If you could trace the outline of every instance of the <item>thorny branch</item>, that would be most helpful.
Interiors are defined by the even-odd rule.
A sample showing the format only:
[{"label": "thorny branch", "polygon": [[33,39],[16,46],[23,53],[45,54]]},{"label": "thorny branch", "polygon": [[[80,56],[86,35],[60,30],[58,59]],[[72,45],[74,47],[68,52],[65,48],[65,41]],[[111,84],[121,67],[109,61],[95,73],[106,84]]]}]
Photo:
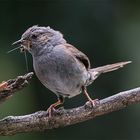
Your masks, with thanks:
[{"label": "thorny branch", "polygon": [[82,106],[75,108],[66,110],[64,109],[59,109],[54,112],[53,111],[52,117],[49,117],[46,111],[39,111],[35,113],[27,115],[21,116],[9,116],[1,120],[0,121],[0,135],[13,135],[19,133],[31,132],[44,131],[55,128],[63,127],[74,124],[82,122],[96,117],[99,116],[127,107],[129,105],[134,104],[140,102],[140,87],[131,90],[125,91],[101,100],[99,102],[94,108],[90,104],[86,104]]}]

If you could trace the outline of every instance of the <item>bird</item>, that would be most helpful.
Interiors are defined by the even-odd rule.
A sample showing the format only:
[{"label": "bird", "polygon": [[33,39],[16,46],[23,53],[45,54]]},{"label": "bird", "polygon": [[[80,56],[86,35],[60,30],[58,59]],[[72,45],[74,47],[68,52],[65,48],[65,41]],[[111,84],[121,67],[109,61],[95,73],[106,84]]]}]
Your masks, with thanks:
[{"label": "bird", "polygon": [[71,98],[82,93],[87,97],[89,103],[90,102],[94,107],[96,104],[97,99],[92,99],[89,95],[87,91],[87,86],[91,85],[93,82],[100,74],[110,72],[118,69],[129,63],[131,63],[131,61],[125,61],[98,67],[96,68],[91,68],[89,58],[82,52],[72,45],[67,42],[60,31],[55,30],[48,26],[47,27],[43,26],[34,25],[34,26],[28,28],[22,35],[20,39],[12,44],[13,45],[19,45],[23,49],[21,50],[27,51],[32,55],[33,61],[33,67],[36,75],[43,85],[51,91],[56,94],[58,100],[50,106],[47,110],[47,111],[50,117],[52,114],[52,110],[55,110],[57,106],[58,106],[64,103],[64,99],[67,98]]}]

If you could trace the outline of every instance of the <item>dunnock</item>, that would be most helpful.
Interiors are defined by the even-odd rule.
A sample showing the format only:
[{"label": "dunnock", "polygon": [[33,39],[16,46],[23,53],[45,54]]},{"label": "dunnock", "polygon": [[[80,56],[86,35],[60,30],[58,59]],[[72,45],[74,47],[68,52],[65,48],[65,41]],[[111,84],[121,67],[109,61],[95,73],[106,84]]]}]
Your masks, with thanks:
[{"label": "dunnock", "polygon": [[38,78],[45,87],[49,89],[57,95],[58,99],[58,101],[50,106],[47,111],[48,111],[49,115],[51,115],[51,110],[53,109],[64,102],[64,98],[66,97],[70,98],[75,96],[83,92],[91,103],[95,106],[95,100],[92,100],[88,94],[86,88],[89,85],[102,73],[104,73],[116,70],[120,68],[129,63],[131,62],[129,61],[125,62],[121,62],[104,66],[96,68],[91,69],[90,66],[90,62],[87,56],[72,45],[67,43],[62,34],[58,31],[51,29],[53,28],[47,27],[43,27],[33,26],[26,30],[22,36],[21,39],[13,43],[13,45],[17,44],[21,45],[21,48],[30,52],[33,58],[33,66],[36,74]]}]

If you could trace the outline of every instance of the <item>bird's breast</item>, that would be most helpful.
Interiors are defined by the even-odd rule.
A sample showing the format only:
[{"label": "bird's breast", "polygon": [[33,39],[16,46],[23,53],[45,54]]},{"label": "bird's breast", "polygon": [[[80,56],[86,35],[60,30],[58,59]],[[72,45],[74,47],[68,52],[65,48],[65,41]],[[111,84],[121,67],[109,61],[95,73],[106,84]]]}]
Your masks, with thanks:
[{"label": "bird's breast", "polygon": [[79,64],[72,58],[66,54],[61,52],[62,53],[55,54],[57,53],[52,53],[48,54],[41,58],[33,58],[33,63],[35,72],[38,78],[42,83],[43,85],[55,93],[60,93],[66,95],[67,95],[70,97],[74,96],[80,93],[81,89],[82,85],[83,86],[87,79],[87,73],[86,69],[81,68],[81,65]]}]

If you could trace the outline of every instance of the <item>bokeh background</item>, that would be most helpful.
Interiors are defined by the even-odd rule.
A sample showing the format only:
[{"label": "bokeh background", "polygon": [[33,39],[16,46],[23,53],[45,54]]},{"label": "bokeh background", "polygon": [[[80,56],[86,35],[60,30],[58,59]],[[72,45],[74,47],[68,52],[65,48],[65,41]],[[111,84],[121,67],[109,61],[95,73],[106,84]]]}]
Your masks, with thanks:
[{"label": "bokeh background", "polygon": [[[41,26],[50,26],[53,28],[62,32],[66,40],[88,55],[91,62],[92,67],[95,67],[110,63],[127,60],[132,60],[133,63],[120,70],[103,75],[94,82],[88,89],[89,92],[92,97],[101,99],[114,94],[120,91],[126,90],[140,86],[140,74],[139,76],[140,68],[140,2],[135,0],[124,0],[120,1],[110,0],[40,0],[36,1],[26,0],[25,1],[21,0],[0,0],[0,81],[6,80],[12,78],[14,78],[18,75],[27,73],[25,62],[24,55],[17,51],[9,54],[5,53],[12,48],[11,43],[19,39],[22,33],[29,27],[37,24]],[[136,104],[119,111],[115,112],[75,125],[39,133],[20,134],[10,137],[0,137],[0,140],[48,140],[65,140],[69,139],[94,140],[136,140],[140,139],[140,105]],[[35,76],[34,77],[29,86],[16,94],[4,103],[0,105],[0,118],[10,115],[25,115],[40,110],[46,110],[50,104],[56,101],[56,96],[43,86]],[[64,103],[65,108],[70,108],[82,105],[86,102],[86,98],[82,94],[78,96],[68,100]],[[31,56],[28,53],[29,71],[33,71]]]}]

